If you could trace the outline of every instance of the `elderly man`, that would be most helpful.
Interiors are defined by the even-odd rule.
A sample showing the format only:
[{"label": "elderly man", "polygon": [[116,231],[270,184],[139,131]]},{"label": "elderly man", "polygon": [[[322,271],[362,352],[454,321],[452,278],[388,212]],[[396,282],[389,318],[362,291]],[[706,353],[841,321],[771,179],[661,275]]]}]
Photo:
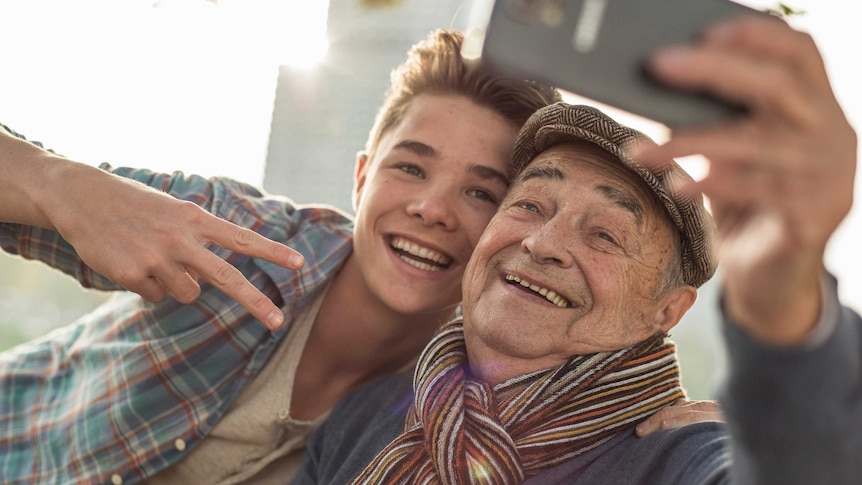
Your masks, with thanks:
[{"label": "elderly man", "polygon": [[[413,375],[382,378],[342,401],[312,441],[298,483],[566,483],[570,484],[671,483],[858,483],[862,476],[862,349],[862,319],[838,305],[834,282],[824,274],[822,259],[826,242],[851,205],[856,135],[833,105],[821,103],[813,113],[828,113],[835,134],[823,137],[814,124],[787,125],[805,140],[796,163],[770,166],[760,159],[718,167],[697,185],[673,162],[655,162],[681,146],[652,147],[644,135],[620,125],[593,108],[558,104],[539,110],[520,131],[513,154],[518,170],[510,191],[481,238],[464,274],[464,319],[445,325],[422,354]],[[637,422],[683,395],[673,345],[665,337],[695,300],[696,287],[712,276],[711,222],[692,186],[712,196],[723,264],[724,332],[731,361],[730,376],[721,393],[728,424],[704,423],[654,433],[641,441],[632,433]],[[761,176],[765,166],[781,178],[746,194],[725,187],[741,171]],[[804,197],[810,184],[828,182],[832,190],[821,202],[781,198],[782,192]],[[736,27],[744,36],[786,27],[743,23]],[[801,90],[811,95],[821,94],[825,77],[807,76],[820,90]],[[810,156],[827,149],[835,158],[822,162]],[[780,113],[790,120],[806,111]]]}]

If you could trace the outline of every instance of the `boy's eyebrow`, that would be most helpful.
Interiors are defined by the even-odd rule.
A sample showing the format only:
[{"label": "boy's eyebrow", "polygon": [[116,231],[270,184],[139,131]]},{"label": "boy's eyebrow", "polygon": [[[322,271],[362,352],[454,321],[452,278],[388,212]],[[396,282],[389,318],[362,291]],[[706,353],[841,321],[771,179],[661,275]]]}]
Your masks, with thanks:
[{"label": "boy's eyebrow", "polygon": [[[421,142],[407,139],[398,143],[393,147],[396,149],[403,149],[413,153],[419,156],[433,158],[438,156],[438,152],[431,146]],[[505,186],[508,187],[510,183],[510,179],[503,173],[489,166],[477,164],[472,164],[468,170],[483,179],[490,180],[496,179]]]},{"label": "boy's eyebrow", "polygon": [[402,140],[393,147],[396,149],[403,149],[411,152],[417,155],[425,157],[436,157],[438,154],[434,148],[424,143],[417,141],[407,139],[409,140]]}]

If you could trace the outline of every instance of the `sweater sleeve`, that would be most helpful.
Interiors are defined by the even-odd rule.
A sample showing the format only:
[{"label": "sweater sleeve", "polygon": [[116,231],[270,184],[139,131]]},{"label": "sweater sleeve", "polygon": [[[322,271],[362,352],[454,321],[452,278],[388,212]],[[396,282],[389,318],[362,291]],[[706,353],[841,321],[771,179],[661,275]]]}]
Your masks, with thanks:
[{"label": "sweater sleeve", "polygon": [[[831,484],[858,483],[862,474],[862,383],[862,322],[859,315],[849,309],[839,307],[832,313],[831,332],[813,345],[808,344],[795,348],[778,348],[764,345],[743,334],[733,322],[725,321],[723,329],[727,345],[729,367],[727,380],[720,390],[719,399],[725,414],[731,439],[732,471],[734,483],[781,484]],[[833,285],[830,297],[837,304],[837,293]]]}]

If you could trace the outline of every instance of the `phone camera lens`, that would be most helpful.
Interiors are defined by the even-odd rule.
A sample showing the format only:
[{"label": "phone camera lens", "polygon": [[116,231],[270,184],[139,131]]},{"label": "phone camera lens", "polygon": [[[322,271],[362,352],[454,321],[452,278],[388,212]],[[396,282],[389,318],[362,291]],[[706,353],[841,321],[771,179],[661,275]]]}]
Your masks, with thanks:
[{"label": "phone camera lens", "polygon": [[512,18],[520,22],[535,25],[540,25],[551,28],[560,26],[565,21],[565,9],[561,0],[507,0],[505,7],[506,13]]}]

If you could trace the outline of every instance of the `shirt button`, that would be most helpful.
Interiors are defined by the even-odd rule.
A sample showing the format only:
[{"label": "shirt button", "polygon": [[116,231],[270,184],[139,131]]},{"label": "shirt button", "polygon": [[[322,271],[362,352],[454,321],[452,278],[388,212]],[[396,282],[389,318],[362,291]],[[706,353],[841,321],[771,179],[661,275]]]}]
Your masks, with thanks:
[{"label": "shirt button", "polygon": [[115,474],[111,476],[111,481],[113,485],[122,485],[123,481],[123,479],[119,474]]},{"label": "shirt button", "polygon": [[289,416],[289,411],[287,408],[283,408],[279,410],[278,415],[279,420],[283,421],[286,420]]},{"label": "shirt button", "polygon": [[185,450],[186,448],[186,444],[184,440],[180,439],[176,439],[174,443],[176,449],[181,452]]}]

